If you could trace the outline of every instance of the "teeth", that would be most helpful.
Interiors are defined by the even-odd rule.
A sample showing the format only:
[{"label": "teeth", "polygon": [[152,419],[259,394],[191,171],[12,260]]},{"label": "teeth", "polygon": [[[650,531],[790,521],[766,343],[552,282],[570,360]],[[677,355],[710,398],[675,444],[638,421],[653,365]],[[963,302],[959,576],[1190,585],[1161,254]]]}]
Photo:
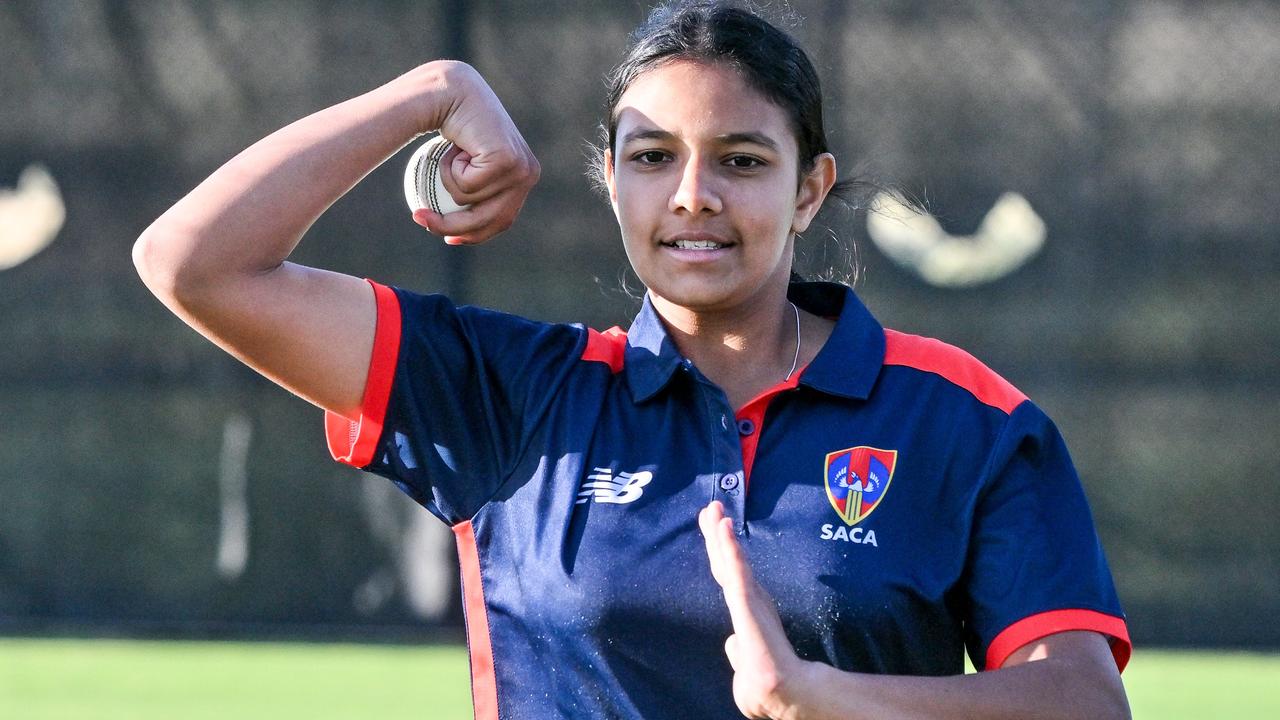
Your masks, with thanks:
[{"label": "teeth", "polygon": [[673,244],[677,249],[698,250],[711,250],[723,247],[723,245],[712,241],[698,240],[676,240]]}]

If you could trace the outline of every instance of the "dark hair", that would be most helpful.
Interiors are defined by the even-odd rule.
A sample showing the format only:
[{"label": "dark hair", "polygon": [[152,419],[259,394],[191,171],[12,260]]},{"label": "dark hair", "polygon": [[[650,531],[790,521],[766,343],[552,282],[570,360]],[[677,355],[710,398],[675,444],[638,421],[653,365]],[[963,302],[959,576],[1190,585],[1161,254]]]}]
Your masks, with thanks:
[{"label": "dark hair", "polygon": [[[787,113],[799,147],[798,167],[802,177],[812,170],[817,156],[829,151],[823,118],[822,95],[818,74],[806,53],[791,36],[763,18],[759,13],[744,3],[725,0],[677,0],[658,5],[632,34],[626,55],[607,77],[607,95],[601,133],[602,147],[594,149],[590,173],[598,186],[603,186],[603,150],[615,150],[617,122],[615,109],[623,94],[639,76],[662,65],[681,60],[725,64],[736,70],[749,85]],[[858,181],[841,181],[831,191],[837,197],[847,192]]]}]

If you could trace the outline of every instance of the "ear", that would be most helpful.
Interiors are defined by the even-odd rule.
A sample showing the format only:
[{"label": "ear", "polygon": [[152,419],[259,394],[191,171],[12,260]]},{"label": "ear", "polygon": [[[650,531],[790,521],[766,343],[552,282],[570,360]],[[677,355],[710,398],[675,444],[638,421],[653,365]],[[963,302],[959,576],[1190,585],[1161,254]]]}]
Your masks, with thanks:
[{"label": "ear", "polygon": [[814,168],[802,179],[798,192],[792,226],[792,233],[802,233],[807,229],[836,181],[836,165],[834,156],[830,153],[822,153],[815,158]]},{"label": "ear", "polygon": [[606,149],[603,157],[604,165],[604,174],[610,200],[616,215],[617,211],[617,192],[614,169],[612,151],[611,149]]}]

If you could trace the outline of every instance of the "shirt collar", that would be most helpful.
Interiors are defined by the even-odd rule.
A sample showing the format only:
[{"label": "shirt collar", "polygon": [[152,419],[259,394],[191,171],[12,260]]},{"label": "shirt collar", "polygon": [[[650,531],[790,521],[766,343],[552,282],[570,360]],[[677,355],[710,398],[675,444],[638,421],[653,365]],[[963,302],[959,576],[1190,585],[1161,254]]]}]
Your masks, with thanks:
[{"label": "shirt collar", "polygon": [[802,309],[815,315],[836,319],[836,325],[825,345],[801,375],[800,384],[826,393],[843,397],[867,399],[883,365],[886,345],[883,328],[862,303],[851,288],[837,283],[804,282],[790,284],[788,298]]},{"label": "shirt collar", "polygon": [[640,403],[649,399],[667,384],[684,359],[669,336],[663,323],[652,303],[650,295],[646,292],[642,305],[627,334],[627,345],[624,358],[624,368],[634,401]]},{"label": "shirt collar", "polygon": [[[885,350],[884,330],[849,287],[834,283],[804,282],[790,284],[788,298],[799,307],[815,315],[836,319],[836,326],[826,344],[801,375],[800,384],[832,395],[864,399],[868,397],[882,366]],[[667,385],[684,359],[670,338],[647,293],[641,308],[628,331],[624,368],[633,399],[637,403],[646,401]]]}]

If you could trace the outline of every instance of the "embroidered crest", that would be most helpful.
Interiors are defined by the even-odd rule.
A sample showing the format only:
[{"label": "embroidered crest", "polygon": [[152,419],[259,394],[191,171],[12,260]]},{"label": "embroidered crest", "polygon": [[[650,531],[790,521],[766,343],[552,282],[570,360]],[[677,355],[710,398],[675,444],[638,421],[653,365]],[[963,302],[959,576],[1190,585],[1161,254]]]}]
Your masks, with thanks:
[{"label": "embroidered crest", "polygon": [[897,451],[858,446],[826,454],[824,473],[826,495],[839,517],[848,525],[853,526],[869,515],[883,499],[891,482],[896,463]]}]

